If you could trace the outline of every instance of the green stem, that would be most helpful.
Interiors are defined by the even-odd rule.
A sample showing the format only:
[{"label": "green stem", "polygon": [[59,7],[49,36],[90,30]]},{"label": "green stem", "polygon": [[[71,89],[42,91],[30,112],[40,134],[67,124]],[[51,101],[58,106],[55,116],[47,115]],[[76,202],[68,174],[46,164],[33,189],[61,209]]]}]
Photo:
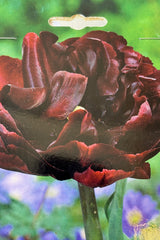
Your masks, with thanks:
[{"label": "green stem", "polygon": [[96,200],[95,196],[94,189],[83,185],[79,183],[78,182],[80,197],[81,205],[83,217],[84,227],[85,228],[86,240],[103,240],[100,224],[99,220],[97,207]]}]

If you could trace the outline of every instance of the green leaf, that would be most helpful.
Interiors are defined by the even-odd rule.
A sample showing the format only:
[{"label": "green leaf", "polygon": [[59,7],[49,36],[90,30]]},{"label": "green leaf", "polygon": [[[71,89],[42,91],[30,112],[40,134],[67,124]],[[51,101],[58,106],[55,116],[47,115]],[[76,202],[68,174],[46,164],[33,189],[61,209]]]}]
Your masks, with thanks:
[{"label": "green leaf", "polygon": [[114,192],[108,199],[105,204],[104,209],[105,209],[105,213],[106,217],[108,220],[109,221],[110,210],[110,206],[112,202],[114,196]]},{"label": "green leaf", "polygon": [[[122,179],[124,180],[121,180],[116,183],[116,187],[112,202],[110,203],[109,202],[108,208],[110,204],[110,209],[109,210],[105,208],[105,211],[107,214],[107,217],[109,217],[109,223],[108,232],[109,240],[117,239],[120,240],[125,240],[124,237],[124,235],[122,229],[122,219],[123,201],[123,197],[125,192],[126,180],[127,179]],[[105,206],[107,207],[107,203]],[[109,214],[108,213],[109,212]]]},{"label": "green leaf", "polygon": [[13,226],[12,235],[13,237],[22,236],[29,235],[27,236],[33,237],[36,235],[36,231],[33,225],[33,216],[28,207],[26,206],[22,203],[18,201],[14,200],[12,200],[11,204],[8,206],[4,207],[0,209],[0,224],[3,225],[10,224]]},{"label": "green leaf", "polygon": [[77,203],[73,204],[75,205],[70,207],[66,207],[64,206],[55,208],[50,214],[46,214],[43,212],[40,214],[36,222],[36,225],[37,229],[42,228],[51,231],[55,232],[59,240],[60,239],[68,238],[70,239],[74,239],[74,235],[73,228],[80,227],[82,227],[82,223],[83,221],[81,213],[80,204],[78,201]]}]

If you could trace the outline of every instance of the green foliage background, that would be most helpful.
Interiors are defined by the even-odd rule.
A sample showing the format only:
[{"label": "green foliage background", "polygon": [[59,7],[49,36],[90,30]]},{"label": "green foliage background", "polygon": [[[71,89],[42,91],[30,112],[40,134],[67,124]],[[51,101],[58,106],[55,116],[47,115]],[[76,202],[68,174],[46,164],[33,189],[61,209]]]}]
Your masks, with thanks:
[{"label": "green foliage background", "polygon": [[45,1],[39,0],[27,0],[29,1],[21,0],[0,0],[0,36],[13,36],[17,37],[17,41],[1,40],[0,43],[0,55],[8,55],[21,58],[21,48],[22,40],[25,34],[32,31],[38,33],[41,31],[46,30],[53,32],[58,35],[60,40],[74,36],[80,36],[84,33],[93,29],[89,28],[79,31],[73,30],[69,28],[53,28],[48,25],[48,19],[53,16],[70,16],[77,13],[83,14],[86,16],[93,16],[97,15],[106,17],[108,20],[108,25],[101,29],[108,31],[113,31],[124,36],[127,40],[129,45],[133,46],[136,51],[138,51],[144,55],[150,57],[157,68],[160,68],[160,64],[159,57],[160,53],[159,40],[139,40],[140,37],[159,37],[160,33],[159,26],[160,0],[137,0],[139,1],[131,0],[81,0],[49,0]]}]

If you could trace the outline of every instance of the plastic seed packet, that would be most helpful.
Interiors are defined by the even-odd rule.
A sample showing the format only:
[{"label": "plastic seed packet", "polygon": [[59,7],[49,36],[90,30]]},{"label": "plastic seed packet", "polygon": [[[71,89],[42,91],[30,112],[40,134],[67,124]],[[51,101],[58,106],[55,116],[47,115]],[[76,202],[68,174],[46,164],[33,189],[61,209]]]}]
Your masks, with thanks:
[{"label": "plastic seed packet", "polygon": [[159,220],[159,182],[160,90],[158,12],[159,6],[158,1],[125,2],[120,0],[108,1],[60,1],[34,2],[15,1],[11,2],[2,1],[1,13],[0,48],[0,235],[1,239],[22,239],[27,240],[38,239],[45,240],[49,239],[92,240],[150,239],[151,234],[153,239],[160,239]]}]

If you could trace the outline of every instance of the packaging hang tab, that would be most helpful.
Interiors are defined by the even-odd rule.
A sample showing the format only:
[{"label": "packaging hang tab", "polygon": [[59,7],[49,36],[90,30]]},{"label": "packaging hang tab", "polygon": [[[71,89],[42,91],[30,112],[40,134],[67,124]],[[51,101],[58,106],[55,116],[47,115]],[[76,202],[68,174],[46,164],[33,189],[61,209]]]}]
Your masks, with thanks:
[{"label": "packaging hang tab", "polygon": [[49,25],[53,27],[69,27],[76,30],[80,30],[86,27],[104,27],[108,22],[106,18],[102,17],[95,16],[85,17],[85,16],[81,14],[77,14],[70,17],[51,17],[48,21]]}]

